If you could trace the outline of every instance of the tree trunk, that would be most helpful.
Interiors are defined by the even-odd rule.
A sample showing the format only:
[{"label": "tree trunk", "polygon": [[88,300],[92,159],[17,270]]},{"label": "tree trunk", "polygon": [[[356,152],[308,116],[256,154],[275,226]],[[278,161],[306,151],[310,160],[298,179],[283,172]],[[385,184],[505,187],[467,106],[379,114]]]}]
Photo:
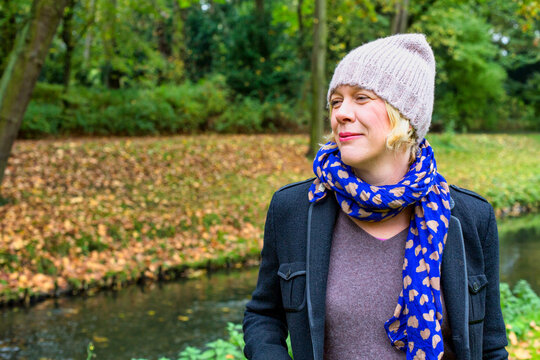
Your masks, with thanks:
[{"label": "tree trunk", "polygon": [[308,58],[308,50],[305,45],[305,32],[303,20],[302,5],[303,7],[303,0],[299,0],[297,5],[297,9],[298,33],[298,52],[299,58],[307,67],[309,63],[306,59]]},{"label": "tree trunk", "polygon": [[167,13],[160,11],[159,18],[155,27],[156,31],[158,50],[164,58],[168,59],[172,54],[171,42],[169,40],[168,28],[167,23],[169,15]]},{"label": "tree trunk", "polygon": [[[89,29],[89,30],[85,38],[85,42],[83,54],[83,63],[82,67],[86,70],[87,67],[90,59],[90,55],[91,47],[93,40],[93,34],[92,29]],[[90,0],[90,11],[91,13],[89,22],[92,24],[95,22],[96,6],[96,0]]]},{"label": "tree trunk", "polygon": [[398,0],[396,3],[396,11],[392,21],[391,28],[391,34],[405,33],[407,29],[408,18],[408,14],[409,0]]},{"label": "tree trunk", "polygon": [[312,98],[313,96],[310,136],[310,147],[308,156],[313,157],[319,149],[319,144],[322,140],[323,127],[324,123],[325,94],[324,90],[326,85],[325,76],[326,50],[327,40],[326,7],[326,0],[316,0],[315,6],[314,27],[314,37],[312,57]]},{"label": "tree trunk", "polygon": [[110,0],[105,4],[104,9],[102,39],[103,41],[105,58],[104,81],[106,86],[110,89],[118,89],[120,86],[120,78],[121,74],[113,67],[113,60],[117,53],[116,26],[117,0]]},{"label": "tree trunk", "polygon": [[303,16],[302,12],[303,0],[298,0],[297,9],[297,18],[299,29],[300,34],[303,34],[304,30],[303,21]]},{"label": "tree trunk", "polygon": [[257,15],[260,17],[264,16],[264,0],[255,0],[256,10]]},{"label": "tree trunk", "polygon": [[24,27],[16,40],[0,82],[0,186],[3,179],[11,149],[19,129],[33,90],[36,83],[53,37],[59,23],[68,0],[33,0],[30,19]]},{"label": "tree trunk", "polygon": [[73,19],[75,3],[75,0],[68,0],[68,4],[62,20],[63,24],[62,31],[62,38],[66,48],[64,59],[64,72],[63,77],[64,93],[68,93],[71,75],[73,50],[74,50],[75,46],[72,34],[73,32]]}]

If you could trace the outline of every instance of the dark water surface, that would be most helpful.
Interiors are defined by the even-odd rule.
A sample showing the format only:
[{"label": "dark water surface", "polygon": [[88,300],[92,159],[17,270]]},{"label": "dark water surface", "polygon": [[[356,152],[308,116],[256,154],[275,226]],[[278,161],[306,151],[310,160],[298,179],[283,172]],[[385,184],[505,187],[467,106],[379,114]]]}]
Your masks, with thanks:
[{"label": "dark water surface", "polygon": [[[252,269],[219,273],[194,279],[153,285],[144,288],[133,286],[117,292],[103,292],[91,297],[77,297],[46,301],[28,309],[18,308],[0,310],[0,359],[86,359],[86,347],[91,340],[95,343],[97,360],[142,358],[157,359],[161,356],[172,358],[188,345],[199,347],[208,342],[226,335],[226,322],[240,323],[243,316],[243,309],[256,283],[257,269]],[[537,214],[519,219],[501,222],[500,256],[501,270],[501,281],[509,282],[512,287],[522,277],[529,281],[535,291],[540,294],[540,222]]]},{"label": "dark water surface", "polygon": [[521,218],[504,221],[500,223],[500,277],[502,282],[508,282],[512,289],[518,280],[523,279],[527,280],[535,292],[540,296],[540,214],[533,214]]},{"label": "dark water surface", "polygon": [[239,271],[223,272],[190,280],[153,285],[144,289],[134,285],[118,292],[103,292],[91,297],[77,297],[46,301],[28,309],[21,308],[5,309],[0,314],[0,359],[86,359],[86,348],[90,340],[94,342],[97,359],[129,359],[133,357],[153,359],[163,356],[172,358],[188,345],[199,347],[209,341],[226,336],[226,322],[240,322],[243,316],[243,309],[256,283],[257,268]]}]

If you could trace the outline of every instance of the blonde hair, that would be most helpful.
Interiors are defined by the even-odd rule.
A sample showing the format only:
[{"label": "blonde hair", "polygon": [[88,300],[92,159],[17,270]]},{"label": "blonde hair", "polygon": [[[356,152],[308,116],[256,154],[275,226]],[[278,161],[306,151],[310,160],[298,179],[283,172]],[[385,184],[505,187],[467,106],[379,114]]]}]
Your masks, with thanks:
[{"label": "blonde hair", "polygon": [[409,163],[415,162],[418,145],[416,133],[414,129],[411,125],[408,119],[401,115],[399,111],[385,101],[385,105],[390,122],[391,130],[386,140],[386,145],[389,150],[397,151],[402,148],[409,149]]},{"label": "blonde hair", "polygon": [[[395,151],[404,148],[409,150],[409,163],[412,164],[416,159],[416,155],[418,148],[418,143],[415,129],[412,127],[408,119],[403,116],[399,111],[387,102],[384,100],[386,109],[390,122],[391,130],[386,139],[386,146],[388,150]],[[326,138],[327,141],[335,141],[335,135],[332,131]],[[330,105],[329,112],[329,116],[331,118],[332,108]]]}]

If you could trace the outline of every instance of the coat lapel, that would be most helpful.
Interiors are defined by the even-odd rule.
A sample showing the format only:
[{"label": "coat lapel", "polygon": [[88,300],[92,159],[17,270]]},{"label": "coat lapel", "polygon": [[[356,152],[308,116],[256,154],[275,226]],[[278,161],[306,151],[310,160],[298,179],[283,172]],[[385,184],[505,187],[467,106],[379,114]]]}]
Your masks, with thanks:
[{"label": "coat lapel", "polygon": [[338,212],[339,208],[333,196],[327,196],[327,198],[319,202],[311,204],[308,216],[307,254],[306,258],[307,262],[307,300],[309,323],[310,327],[314,358],[315,360],[323,358],[324,340],[325,307],[326,289],[329,266],[329,262],[333,230]]},{"label": "coat lapel", "polygon": [[452,330],[453,345],[458,359],[467,359],[468,355],[469,342],[468,331],[468,320],[469,312],[467,284],[467,275],[465,251],[462,230],[460,222],[455,216],[451,216],[449,226],[447,239],[444,250],[442,264],[442,287],[449,323]]}]

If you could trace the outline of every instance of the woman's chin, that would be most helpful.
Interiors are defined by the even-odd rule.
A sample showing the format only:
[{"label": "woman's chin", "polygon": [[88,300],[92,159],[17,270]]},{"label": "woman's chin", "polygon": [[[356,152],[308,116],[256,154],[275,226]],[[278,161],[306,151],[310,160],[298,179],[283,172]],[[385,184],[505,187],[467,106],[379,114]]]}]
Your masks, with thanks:
[{"label": "woman's chin", "polygon": [[341,159],[345,164],[354,168],[358,168],[365,162],[365,158],[363,156],[359,156],[359,154],[348,154],[346,151],[341,153]]}]

